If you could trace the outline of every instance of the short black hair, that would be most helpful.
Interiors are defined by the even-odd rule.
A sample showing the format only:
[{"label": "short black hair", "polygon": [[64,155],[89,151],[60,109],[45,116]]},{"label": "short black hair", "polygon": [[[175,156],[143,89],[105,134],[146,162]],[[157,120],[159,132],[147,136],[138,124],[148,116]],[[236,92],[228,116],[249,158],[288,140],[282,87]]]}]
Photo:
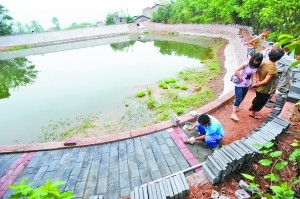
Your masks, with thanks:
[{"label": "short black hair", "polygon": [[206,114],[201,114],[198,118],[198,123],[202,125],[205,125],[209,123],[210,121],[210,117]]},{"label": "short black hair", "polygon": [[280,48],[277,48],[273,49],[269,52],[268,57],[269,55],[269,60],[275,62],[281,59],[281,58],[284,54],[284,51]]}]

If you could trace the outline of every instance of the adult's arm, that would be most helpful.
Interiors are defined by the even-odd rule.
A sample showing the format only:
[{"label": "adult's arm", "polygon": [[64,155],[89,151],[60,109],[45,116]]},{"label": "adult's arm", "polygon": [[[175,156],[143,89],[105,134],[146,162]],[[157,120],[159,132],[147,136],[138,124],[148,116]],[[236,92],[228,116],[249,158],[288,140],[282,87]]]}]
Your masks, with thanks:
[{"label": "adult's arm", "polygon": [[269,83],[274,75],[272,74],[273,75],[269,74],[265,77],[265,79],[261,81],[256,83],[253,87],[258,87],[266,84]]}]

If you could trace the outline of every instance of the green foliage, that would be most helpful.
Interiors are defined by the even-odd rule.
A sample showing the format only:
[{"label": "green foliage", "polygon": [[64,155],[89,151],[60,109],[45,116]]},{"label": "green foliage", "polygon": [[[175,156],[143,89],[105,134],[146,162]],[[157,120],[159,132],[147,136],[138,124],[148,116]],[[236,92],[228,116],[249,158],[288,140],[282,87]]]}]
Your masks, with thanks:
[{"label": "green foliage", "polygon": [[5,52],[14,51],[26,49],[31,48],[29,46],[25,45],[21,45],[19,46],[13,46],[9,47],[2,51],[0,52]]},{"label": "green foliage", "polygon": [[188,89],[187,85],[181,85],[180,89],[183,90],[187,90]]},{"label": "green foliage", "polygon": [[147,88],[147,92],[150,97],[152,94],[152,89],[151,88]]},{"label": "green foliage", "polygon": [[[262,148],[259,153],[263,155],[262,159],[260,159],[258,163],[262,165],[262,166],[271,167],[271,172],[265,175],[264,174],[264,179],[270,180],[270,188],[274,195],[268,194],[263,195],[267,198],[285,199],[294,198],[295,193],[292,186],[298,183],[299,183],[299,179],[285,179],[288,181],[282,182],[279,176],[279,172],[283,170],[290,163],[281,158],[282,154],[282,151],[277,151],[272,149],[275,143],[269,142],[263,145],[262,143]],[[300,158],[300,145],[298,140],[295,140],[291,145],[297,148],[290,154],[289,159],[290,161],[294,161],[298,158]],[[249,180],[255,186],[254,178],[255,177],[247,174],[242,174],[245,178]],[[259,194],[262,195],[262,193]]]},{"label": "green foliage", "polygon": [[175,111],[178,115],[182,115],[184,112],[184,108],[182,107],[176,107]]},{"label": "green foliage", "polygon": [[149,109],[153,109],[155,106],[156,102],[154,98],[153,97],[149,98],[146,102],[146,104]]},{"label": "green foliage", "polygon": [[60,30],[60,26],[59,21],[57,17],[53,17],[52,20],[52,22],[56,30]]},{"label": "green foliage", "polygon": [[114,22],[115,17],[116,17],[120,14],[117,12],[113,12],[115,13],[108,13],[105,20],[105,24],[108,25],[112,25],[116,22]]},{"label": "green foliage", "polygon": [[47,180],[44,185],[42,185],[36,188],[32,188],[33,181],[32,183],[26,184],[28,178],[25,178],[21,180],[19,184],[15,185],[11,185],[10,184],[9,189],[15,190],[15,194],[14,192],[10,197],[12,199],[25,198],[38,199],[42,198],[61,199],[69,199],[74,198],[75,195],[71,192],[60,192],[59,189],[60,186],[65,184],[65,182],[59,181],[58,181],[51,183],[50,179]]},{"label": "green foliage", "polygon": [[64,29],[66,29],[66,30],[70,29],[85,28],[89,27],[93,27],[93,24],[91,23],[84,22],[82,23],[71,23],[71,25]]},{"label": "green foliage", "polygon": [[146,95],[144,91],[139,91],[135,94],[137,95],[135,96],[140,98],[145,96]]},{"label": "green foliage", "polygon": [[284,1],[273,1],[251,0],[213,0],[215,1],[207,0],[179,0],[175,1],[168,1],[164,2],[158,11],[153,14],[153,21],[163,23],[210,23],[225,24],[232,23],[253,26],[256,35],[266,27],[271,27],[275,33],[274,36],[285,32],[293,35],[299,33],[300,27],[300,2],[296,0]]},{"label": "green foliage", "polygon": [[179,87],[181,86],[177,83],[173,83],[175,84],[172,84],[172,88],[177,89],[181,88]]},{"label": "green foliage", "polygon": [[176,79],[174,78],[170,78],[163,81],[167,84],[174,83],[176,82]]},{"label": "green foliage", "polygon": [[9,11],[3,6],[0,3],[0,36],[11,35],[12,33],[13,18],[9,15]]}]

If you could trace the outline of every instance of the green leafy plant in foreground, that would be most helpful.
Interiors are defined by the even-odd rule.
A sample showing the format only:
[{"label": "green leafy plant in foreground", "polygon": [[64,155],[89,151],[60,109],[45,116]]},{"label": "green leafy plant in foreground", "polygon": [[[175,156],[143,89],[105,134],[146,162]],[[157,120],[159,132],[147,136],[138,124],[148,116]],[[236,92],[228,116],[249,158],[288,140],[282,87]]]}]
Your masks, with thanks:
[{"label": "green leafy plant in foreground", "polygon": [[[290,155],[288,159],[291,163],[282,158],[282,151],[274,150],[274,143],[270,142],[261,145],[262,149],[259,152],[262,156],[258,163],[263,166],[267,167],[271,167],[270,173],[266,174],[263,178],[269,180],[269,185],[273,195],[268,193],[264,195],[266,198],[283,199],[293,199],[295,194],[294,190],[296,189],[295,184],[299,183],[299,180],[295,178],[292,179],[286,178],[288,181],[284,182],[283,183],[279,175],[282,170],[286,168],[288,164],[295,164],[300,163],[299,159],[300,157],[300,146],[299,141],[295,140],[291,145],[297,147]],[[249,189],[252,190],[257,188],[259,184],[255,184],[254,177],[248,174],[241,174],[250,181]],[[261,196],[263,194],[258,191],[255,193]]]},{"label": "green leafy plant in foreground", "polygon": [[60,192],[59,190],[59,186],[66,184],[64,183],[66,182],[58,181],[51,183],[50,179],[47,180],[44,185],[42,185],[36,188],[32,188],[33,182],[26,184],[28,178],[25,178],[21,180],[19,184],[15,185],[11,185],[10,184],[9,189],[15,190],[15,194],[14,192],[10,197],[10,199],[18,199],[22,198],[37,199],[43,198],[54,199],[69,199],[74,198],[74,193],[67,191],[69,192]]}]

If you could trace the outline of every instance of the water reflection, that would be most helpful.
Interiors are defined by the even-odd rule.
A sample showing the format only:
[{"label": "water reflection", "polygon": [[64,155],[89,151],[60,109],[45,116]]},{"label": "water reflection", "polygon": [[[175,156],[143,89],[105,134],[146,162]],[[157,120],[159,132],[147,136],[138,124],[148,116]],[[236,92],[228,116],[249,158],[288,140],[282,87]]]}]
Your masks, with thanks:
[{"label": "water reflection", "polygon": [[38,72],[33,64],[25,58],[15,58],[17,59],[5,60],[0,60],[0,99],[7,98],[10,96],[10,90],[12,89],[16,89],[21,86],[25,86],[26,85],[34,82],[37,77]]},{"label": "water reflection", "polygon": [[170,41],[154,41],[154,46],[155,46],[159,48],[159,52],[164,55],[168,55],[185,56],[189,58],[193,58],[201,60],[211,59],[213,56],[213,52],[211,48],[207,48],[197,45],[182,43]]},{"label": "water reflection", "polygon": [[114,52],[119,51],[124,52],[128,52],[130,48],[132,48],[136,42],[135,40],[133,40],[126,42],[122,42],[118,43],[110,44],[110,46]]}]

